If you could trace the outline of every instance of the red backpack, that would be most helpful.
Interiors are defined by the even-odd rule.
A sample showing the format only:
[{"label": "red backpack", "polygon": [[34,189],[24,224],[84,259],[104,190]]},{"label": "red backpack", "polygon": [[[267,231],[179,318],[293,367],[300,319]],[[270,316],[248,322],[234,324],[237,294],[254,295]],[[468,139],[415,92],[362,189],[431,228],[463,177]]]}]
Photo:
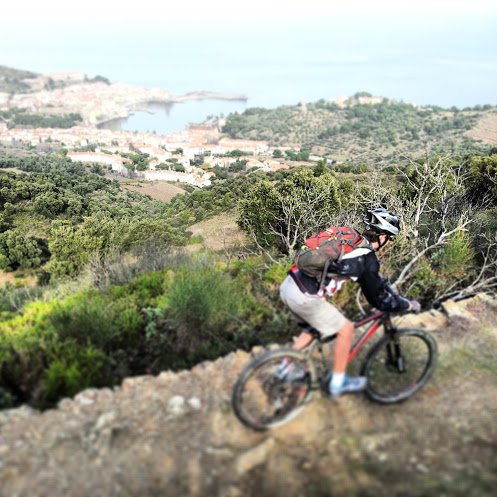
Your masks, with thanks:
[{"label": "red backpack", "polygon": [[304,244],[299,250],[296,255],[295,262],[298,268],[305,274],[312,277],[321,278],[321,283],[323,283],[328,269],[329,263],[333,261],[340,262],[345,254],[350,252],[356,248],[365,247],[370,249],[370,243],[356,230],[346,226],[341,227],[330,227],[323,231],[305,240]]}]

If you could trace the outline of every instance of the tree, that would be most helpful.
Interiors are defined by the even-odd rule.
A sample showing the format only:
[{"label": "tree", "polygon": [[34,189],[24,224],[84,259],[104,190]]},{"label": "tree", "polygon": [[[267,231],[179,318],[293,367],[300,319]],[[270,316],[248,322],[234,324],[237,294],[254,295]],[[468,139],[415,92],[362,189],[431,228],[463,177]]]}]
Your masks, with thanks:
[{"label": "tree", "polygon": [[38,247],[38,243],[34,238],[25,235],[19,231],[15,230],[8,230],[0,235],[0,269],[7,271],[12,271],[18,268],[37,268],[41,263],[41,258],[42,250]]},{"label": "tree", "polygon": [[479,290],[489,289],[497,285],[497,240],[495,236],[495,218],[485,219],[488,205],[484,198],[476,202],[469,197],[464,186],[465,165],[461,160],[446,156],[431,157],[427,154],[425,160],[409,161],[408,168],[398,170],[405,182],[399,193],[383,186],[377,175],[373,177],[371,183],[360,190],[359,204],[371,208],[385,206],[399,215],[402,229],[394,244],[388,245],[382,255],[387,258],[386,275],[392,279],[394,286],[401,287],[414,298],[423,298],[434,304],[448,298],[461,298]]},{"label": "tree", "polygon": [[239,226],[251,235],[257,245],[262,249],[275,248],[282,253],[293,256],[298,246],[307,238],[313,234],[333,224],[331,220],[334,214],[338,212],[341,204],[335,180],[328,176],[314,177],[311,171],[307,169],[299,169],[291,177],[276,184],[266,181],[261,181],[251,188],[245,197],[240,202],[240,215],[238,221]]},{"label": "tree", "polygon": [[282,158],[283,156],[283,154],[281,150],[279,149],[275,149],[273,152],[273,158]]},{"label": "tree", "polygon": [[313,172],[314,176],[318,177],[327,172],[327,170],[325,166],[325,162],[323,160],[319,160],[314,168]]},{"label": "tree", "polygon": [[34,207],[35,211],[44,216],[48,218],[53,218],[64,210],[64,203],[59,193],[54,191],[50,191],[43,194],[38,197],[34,202]]},{"label": "tree", "polygon": [[497,205],[497,153],[489,156],[478,156],[471,158],[468,167],[468,175],[467,182],[468,188],[473,198],[479,198],[490,195],[494,204]]}]

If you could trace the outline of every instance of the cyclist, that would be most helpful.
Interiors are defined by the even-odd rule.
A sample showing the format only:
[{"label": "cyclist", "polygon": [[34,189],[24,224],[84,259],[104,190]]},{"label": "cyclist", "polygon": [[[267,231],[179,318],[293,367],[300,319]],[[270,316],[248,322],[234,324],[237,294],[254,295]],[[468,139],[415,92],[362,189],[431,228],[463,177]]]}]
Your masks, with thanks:
[{"label": "cyclist", "polygon": [[[325,299],[340,290],[347,278],[358,282],[366,298],[370,304],[381,311],[396,312],[406,310],[420,310],[418,301],[409,301],[399,296],[395,297],[386,291],[385,282],[379,272],[379,263],[375,253],[399,233],[399,219],[393,212],[382,208],[368,210],[363,220],[366,225],[362,235],[370,244],[370,248],[357,248],[344,255],[341,262],[332,262],[327,271],[339,277],[326,279],[326,292],[319,292],[320,283],[319,279],[304,275],[295,265],[288,271],[288,275],[280,287],[280,296],[300,324],[307,324],[319,331],[324,336],[338,335],[334,346],[334,366],[329,385],[329,392],[332,397],[338,397],[342,394],[360,392],[366,388],[367,381],[365,377],[347,377],[346,368],[355,325],[350,321],[335,307]],[[312,334],[303,331],[293,345],[294,349],[301,350],[310,344],[313,339]],[[285,362],[279,368],[284,375]]]}]

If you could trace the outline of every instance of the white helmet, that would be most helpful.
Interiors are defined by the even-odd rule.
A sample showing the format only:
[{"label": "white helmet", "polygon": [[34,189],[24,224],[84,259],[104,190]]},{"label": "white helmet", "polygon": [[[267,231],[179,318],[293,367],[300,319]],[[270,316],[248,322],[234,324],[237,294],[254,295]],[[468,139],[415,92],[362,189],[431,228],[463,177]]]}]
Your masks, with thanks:
[{"label": "white helmet", "polygon": [[379,234],[385,234],[391,236],[395,236],[399,234],[399,219],[394,213],[382,208],[368,210],[363,220],[366,225],[366,230],[372,230]]}]

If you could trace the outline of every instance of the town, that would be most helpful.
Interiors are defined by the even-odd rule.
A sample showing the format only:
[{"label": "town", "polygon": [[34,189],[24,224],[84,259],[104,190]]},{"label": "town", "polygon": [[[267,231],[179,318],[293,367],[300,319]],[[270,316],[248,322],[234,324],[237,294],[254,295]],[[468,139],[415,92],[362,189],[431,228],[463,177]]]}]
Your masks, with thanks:
[{"label": "town", "polygon": [[[6,123],[0,123],[0,142],[11,145],[26,144],[43,149],[48,149],[57,145],[67,151],[67,157],[74,161],[101,163],[109,166],[114,174],[128,178],[182,182],[198,187],[208,186],[215,175],[210,169],[216,166],[227,168],[236,160],[230,154],[237,150],[237,160],[244,160],[247,168],[258,168],[265,171],[273,171],[290,167],[272,158],[267,142],[250,140],[236,140],[220,137],[220,128],[224,123],[221,118],[211,124],[197,125],[190,125],[187,129],[164,136],[157,135],[147,132],[143,133],[78,126],[69,129],[53,128],[15,128],[9,129]],[[131,159],[124,155],[132,153],[147,156],[148,164],[146,169],[136,167]],[[198,157],[203,157],[204,163],[198,164]]]},{"label": "town", "polygon": [[[226,121],[222,117],[203,124],[190,124],[186,129],[163,136],[148,132],[135,132],[105,129],[99,125],[113,119],[126,117],[131,110],[146,107],[147,102],[181,102],[186,100],[206,98],[227,99],[246,99],[245,95],[222,95],[200,90],[183,96],[173,96],[168,90],[150,89],[117,83],[112,83],[99,76],[90,80],[85,73],[74,71],[34,76],[25,80],[30,88],[28,92],[16,94],[0,93],[0,112],[15,108],[39,115],[58,115],[72,111],[81,117],[79,125],[68,128],[22,126],[10,126],[7,119],[0,123],[0,142],[8,146],[31,146],[42,152],[52,152],[63,153],[73,161],[103,164],[116,177],[145,180],[160,180],[186,183],[199,188],[210,185],[215,173],[211,170],[217,166],[226,169],[237,160],[247,169],[258,168],[267,172],[290,167],[274,159],[266,141],[232,140],[222,136],[221,130]],[[132,159],[138,156],[140,160],[138,166]]]}]

